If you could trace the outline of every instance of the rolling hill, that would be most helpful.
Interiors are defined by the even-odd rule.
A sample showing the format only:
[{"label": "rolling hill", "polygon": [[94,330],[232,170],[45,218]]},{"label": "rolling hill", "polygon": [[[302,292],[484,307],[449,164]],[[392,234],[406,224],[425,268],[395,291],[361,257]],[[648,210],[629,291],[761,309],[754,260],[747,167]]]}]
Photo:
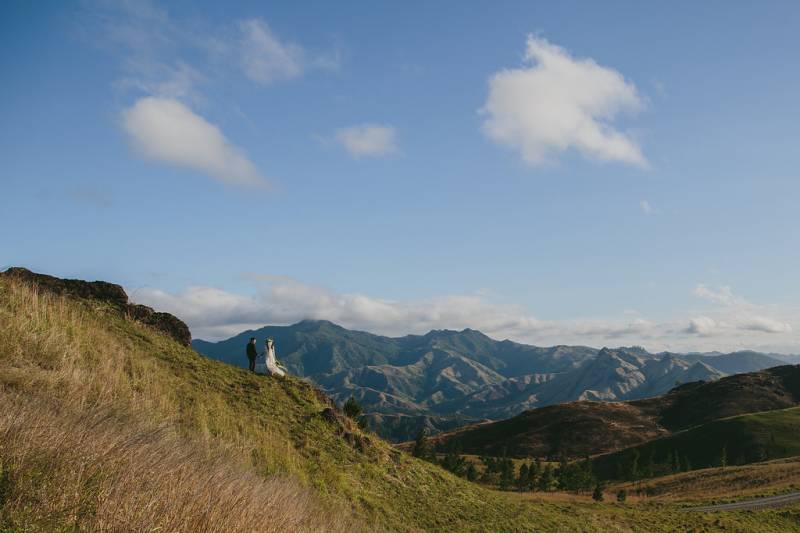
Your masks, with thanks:
[{"label": "rolling hill", "polygon": [[498,456],[505,452],[512,456],[527,457],[535,456],[557,458],[560,454],[576,458],[620,450],[724,418],[743,414],[786,409],[800,405],[800,366],[785,365],[765,370],[729,376],[710,382],[695,382],[682,385],[659,397],[621,402],[582,401],[566,403],[529,410],[509,419],[470,426],[435,436],[432,440],[442,450],[454,447],[466,453]]},{"label": "rolling hill", "polygon": [[250,337],[275,339],[280,359],[292,373],[309,378],[340,403],[353,395],[364,407],[371,426],[383,436],[395,441],[410,440],[422,426],[435,433],[466,424],[505,419],[532,408],[579,400],[631,400],[664,394],[678,383],[715,380],[732,373],[749,372],[783,364],[781,360],[754,352],[738,352],[727,354],[652,354],[638,347],[599,350],[581,346],[539,347],[492,339],[478,331],[467,329],[462,331],[436,330],[425,334],[393,338],[348,330],[330,322],[308,320],[289,326],[269,326],[214,343],[194,339],[192,346],[202,354],[239,366],[245,366],[244,347]]},{"label": "rolling hill", "polygon": [[528,502],[484,489],[401,452],[344,416],[323,393],[301,379],[260,377],[200,355],[156,327],[139,320],[102,298],[82,298],[70,293],[51,295],[46,289],[6,276],[0,276],[0,437],[0,529],[14,531],[125,530],[286,531],[547,531],[721,529],[764,531],[797,529],[794,515],[768,510],[754,515],[723,513],[713,517],[678,513],[673,505],[624,506],[584,503]]},{"label": "rolling hill", "polygon": [[800,440],[796,439],[800,432],[800,407],[748,414],[718,419],[619,451],[594,458],[592,464],[596,475],[603,479],[637,479],[701,468],[741,465],[800,455]]}]

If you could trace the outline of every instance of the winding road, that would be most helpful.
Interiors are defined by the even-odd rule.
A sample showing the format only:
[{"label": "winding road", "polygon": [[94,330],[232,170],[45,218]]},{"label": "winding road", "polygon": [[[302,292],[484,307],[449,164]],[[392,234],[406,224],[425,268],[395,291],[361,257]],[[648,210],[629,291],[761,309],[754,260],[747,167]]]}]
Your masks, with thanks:
[{"label": "winding road", "polygon": [[792,493],[743,501],[732,503],[689,508],[683,510],[687,512],[709,512],[739,510],[753,510],[782,507],[800,503],[800,492],[794,492]]}]

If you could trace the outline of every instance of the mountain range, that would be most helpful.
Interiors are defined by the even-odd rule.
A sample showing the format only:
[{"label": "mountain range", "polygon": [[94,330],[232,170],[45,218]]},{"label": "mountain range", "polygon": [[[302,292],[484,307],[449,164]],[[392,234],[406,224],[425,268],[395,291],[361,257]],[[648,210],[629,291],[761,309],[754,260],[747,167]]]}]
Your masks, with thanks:
[{"label": "mountain range", "polygon": [[726,353],[651,353],[640,347],[596,348],[577,346],[538,347],[505,340],[495,340],[476,330],[434,330],[424,335],[410,335],[394,338],[346,329],[330,322],[306,320],[290,326],[272,326],[246,331],[221,342],[191,341],[195,351],[237,366],[246,366],[245,346],[250,337],[275,339],[280,360],[291,373],[310,379],[340,403],[352,395],[361,403],[371,426],[382,436],[395,441],[410,440],[422,426],[435,433],[474,423],[506,419],[533,408],[580,400],[621,401],[658,396],[683,383],[716,380],[726,375],[756,371],[786,363],[773,355],[749,351]]}]

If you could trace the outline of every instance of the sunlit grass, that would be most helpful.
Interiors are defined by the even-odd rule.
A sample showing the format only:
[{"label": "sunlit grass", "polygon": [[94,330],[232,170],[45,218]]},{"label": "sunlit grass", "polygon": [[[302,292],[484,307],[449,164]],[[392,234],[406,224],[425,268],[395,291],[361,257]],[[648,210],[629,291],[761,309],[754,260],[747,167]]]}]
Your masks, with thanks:
[{"label": "sunlit grass", "polygon": [[678,526],[696,530],[733,529],[753,531],[800,530],[796,511],[762,511],[756,516],[731,513],[714,517],[676,513],[673,506],[597,504],[584,502],[536,500],[488,490],[455,477],[436,466],[409,457],[340,415],[333,422],[320,415],[331,404],[309,384],[296,378],[276,379],[257,375],[206,358],[96,302],[75,302],[42,294],[16,282],[0,278],[0,465],[0,530],[97,530],[101,529],[243,531],[384,529],[390,531],[672,531]]}]

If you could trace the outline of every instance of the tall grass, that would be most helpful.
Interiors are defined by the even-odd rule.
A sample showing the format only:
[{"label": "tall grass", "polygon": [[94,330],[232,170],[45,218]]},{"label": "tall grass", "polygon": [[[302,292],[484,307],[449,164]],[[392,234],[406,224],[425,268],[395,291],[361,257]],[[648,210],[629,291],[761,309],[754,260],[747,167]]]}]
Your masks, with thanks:
[{"label": "tall grass", "polygon": [[396,450],[373,435],[363,434],[350,419],[332,421],[320,414],[330,404],[307,383],[294,378],[264,378],[206,358],[96,302],[79,302],[39,293],[31,287],[0,277],[0,531],[358,531],[365,528],[394,531],[656,531],[691,530],[800,531],[799,513],[765,511],[754,517],[733,514],[710,521],[700,514],[675,513],[670,507],[520,501],[482,488]]},{"label": "tall grass", "polygon": [[5,407],[0,415],[0,451],[4,482],[2,501],[3,514],[10,526],[26,526],[44,530],[62,529],[72,526],[91,531],[346,531],[347,520],[324,510],[307,489],[290,479],[261,477],[222,450],[210,451],[178,435],[168,426],[153,426],[123,417],[112,408],[101,408],[79,413],[70,412],[46,400],[2,392],[0,402]]},{"label": "tall grass", "polygon": [[135,343],[116,333],[120,327],[132,327],[100,304],[78,305],[17,282],[0,281],[0,507],[0,528],[45,530],[152,531],[339,531],[358,529],[346,513],[333,513],[292,476],[259,476],[248,452],[232,443],[210,437],[208,431],[190,432],[182,424],[178,389],[169,387],[157,363],[138,356]]}]

